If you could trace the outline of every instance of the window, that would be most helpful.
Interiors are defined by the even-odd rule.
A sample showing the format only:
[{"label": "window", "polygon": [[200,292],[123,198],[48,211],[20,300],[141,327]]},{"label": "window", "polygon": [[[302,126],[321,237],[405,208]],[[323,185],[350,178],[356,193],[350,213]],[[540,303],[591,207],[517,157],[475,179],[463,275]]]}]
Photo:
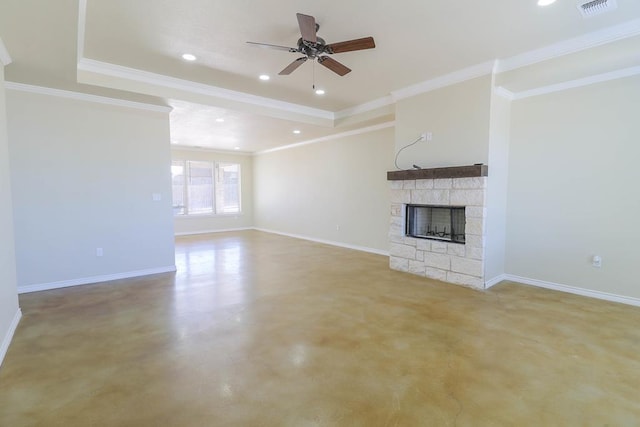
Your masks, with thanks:
[{"label": "window", "polygon": [[216,190],[216,213],[236,213],[240,211],[240,165],[229,163],[216,163],[216,180],[215,184]]},{"label": "window", "polygon": [[181,160],[174,160],[171,165],[173,193],[173,203],[174,215],[194,215],[229,214],[241,212],[240,197],[240,165],[233,163]]}]

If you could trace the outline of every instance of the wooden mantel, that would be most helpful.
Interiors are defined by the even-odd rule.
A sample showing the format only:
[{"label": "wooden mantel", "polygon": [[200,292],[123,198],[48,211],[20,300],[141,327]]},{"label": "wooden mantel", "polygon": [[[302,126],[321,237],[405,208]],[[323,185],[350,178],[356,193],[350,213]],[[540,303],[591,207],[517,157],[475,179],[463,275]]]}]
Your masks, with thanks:
[{"label": "wooden mantel", "polygon": [[488,176],[488,166],[483,164],[474,164],[476,165],[450,167],[404,170],[387,172],[387,180],[403,180],[426,179],[464,178],[473,177],[483,177]]}]

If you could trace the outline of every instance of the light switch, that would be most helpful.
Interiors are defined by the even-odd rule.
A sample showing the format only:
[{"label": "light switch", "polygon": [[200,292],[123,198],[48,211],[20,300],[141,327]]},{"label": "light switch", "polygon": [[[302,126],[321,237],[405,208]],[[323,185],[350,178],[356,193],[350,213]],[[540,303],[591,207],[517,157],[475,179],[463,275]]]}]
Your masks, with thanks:
[{"label": "light switch", "polygon": [[161,193],[153,193],[152,195],[153,201],[161,201],[162,198]]},{"label": "light switch", "polygon": [[601,268],[602,266],[602,257],[598,255],[594,255],[592,259],[592,263],[593,267],[597,268]]}]

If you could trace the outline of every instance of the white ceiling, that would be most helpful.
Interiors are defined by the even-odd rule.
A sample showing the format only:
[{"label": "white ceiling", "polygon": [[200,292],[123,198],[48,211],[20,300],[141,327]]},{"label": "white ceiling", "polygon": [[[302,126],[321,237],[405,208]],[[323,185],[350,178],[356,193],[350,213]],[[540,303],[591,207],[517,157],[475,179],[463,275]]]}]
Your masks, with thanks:
[{"label": "white ceiling", "polygon": [[[526,73],[513,71],[504,75],[500,84],[513,92],[582,76],[591,67],[598,72],[639,65],[640,0],[618,0],[618,10],[584,20],[578,11],[574,0],[561,0],[545,8],[537,7],[536,0],[444,1],[405,0],[397,2],[319,0],[262,2],[239,0],[231,2],[203,0],[58,0],[50,3],[37,0],[2,0],[0,7],[0,33],[14,61],[6,70],[6,80],[173,106],[171,121],[172,139],[179,144],[249,152],[260,151],[393,120],[392,100],[408,88],[462,70],[490,69],[496,60],[513,67],[523,57],[535,58],[535,52],[555,52],[547,47],[560,43],[569,55],[554,59],[559,66]],[[377,48],[333,55],[354,71],[341,78],[322,66],[308,62],[289,76],[277,76],[279,71],[300,55],[250,46],[246,40],[294,47],[299,36],[296,12],[314,15],[320,26],[319,35],[329,43],[373,35]],[[320,98],[311,91],[314,80],[328,92]],[[195,63],[187,63],[179,57],[187,51],[199,57]],[[581,45],[598,45],[603,39],[611,43],[580,53]],[[348,116],[351,110],[370,111],[358,118]],[[269,82],[258,81],[259,73],[273,76]],[[303,130],[300,135],[291,134],[294,127]],[[610,34],[623,34],[618,41]],[[372,101],[375,107],[361,108]],[[224,124],[214,121],[225,116]]]}]

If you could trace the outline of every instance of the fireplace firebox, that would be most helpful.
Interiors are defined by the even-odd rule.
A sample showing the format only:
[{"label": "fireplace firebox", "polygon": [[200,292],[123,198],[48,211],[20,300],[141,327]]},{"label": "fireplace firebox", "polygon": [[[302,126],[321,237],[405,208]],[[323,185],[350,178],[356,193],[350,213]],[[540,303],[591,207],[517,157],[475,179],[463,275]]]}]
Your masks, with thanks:
[{"label": "fireplace firebox", "polygon": [[408,204],[406,207],[406,227],[405,234],[410,237],[427,239],[444,241],[465,244],[465,207],[438,206],[426,205],[418,205]]}]

